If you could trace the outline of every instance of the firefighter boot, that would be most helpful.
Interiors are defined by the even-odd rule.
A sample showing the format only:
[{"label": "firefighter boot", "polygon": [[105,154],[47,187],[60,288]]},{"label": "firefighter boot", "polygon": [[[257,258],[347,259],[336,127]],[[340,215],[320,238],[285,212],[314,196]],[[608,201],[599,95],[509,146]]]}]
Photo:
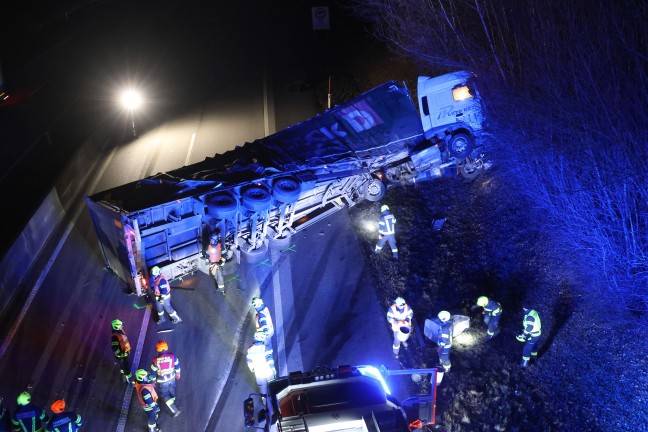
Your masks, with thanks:
[{"label": "firefighter boot", "polygon": [[176,324],[182,322],[182,320],[177,313],[178,312],[174,312],[171,316],[170,314],[172,324]]},{"label": "firefighter boot", "polygon": [[523,359],[520,364],[519,367],[523,369],[524,369],[528,366],[529,360],[525,359]]},{"label": "firefighter boot", "polygon": [[169,401],[166,403],[171,413],[174,418],[178,416],[181,412],[175,404],[174,401]]}]

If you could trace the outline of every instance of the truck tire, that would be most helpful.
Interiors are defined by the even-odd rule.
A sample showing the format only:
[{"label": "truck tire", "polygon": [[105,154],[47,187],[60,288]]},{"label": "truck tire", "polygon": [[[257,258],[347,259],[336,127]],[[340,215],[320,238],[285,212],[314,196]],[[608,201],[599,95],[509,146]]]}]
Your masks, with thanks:
[{"label": "truck tire", "polygon": [[230,192],[223,192],[211,195],[206,200],[207,208],[207,212],[210,216],[221,219],[230,218],[234,216],[238,208],[238,201],[234,195]]},{"label": "truck tire", "polygon": [[365,197],[368,201],[375,202],[380,200],[384,197],[386,188],[384,184],[381,180],[376,178],[372,178],[365,187]]},{"label": "truck tire", "polygon": [[264,242],[259,248],[247,250],[241,249],[240,254],[242,262],[249,264],[256,264],[262,261],[264,258],[268,249],[267,245]]},{"label": "truck tire", "polygon": [[469,156],[472,152],[474,148],[473,140],[468,134],[464,133],[457,133],[451,137],[447,144],[447,148],[450,155],[458,159],[463,159]]},{"label": "truck tire", "polygon": [[266,210],[271,207],[271,203],[272,197],[269,191],[264,187],[255,185],[247,188],[243,191],[242,198],[242,205],[248,209],[256,212]]},{"label": "truck tire", "polygon": [[290,246],[291,242],[292,233],[289,231],[285,231],[285,233],[282,237],[274,238],[268,237],[269,246],[271,249],[278,250],[286,249]]},{"label": "truck tire", "polygon": [[272,194],[274,199],[279,202],[288,204],[297,201],[301,192],[301,186],[298,180],[292,177],[280,177],[273,181],[272,188]]}]

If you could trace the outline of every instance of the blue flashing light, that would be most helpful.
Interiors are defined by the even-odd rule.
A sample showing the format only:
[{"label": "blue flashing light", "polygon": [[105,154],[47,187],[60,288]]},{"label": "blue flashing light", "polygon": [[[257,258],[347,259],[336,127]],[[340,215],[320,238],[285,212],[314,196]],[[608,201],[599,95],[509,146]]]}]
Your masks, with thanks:
[{"label": "blue flashing light", "polygon": [[391,392],[384,378],[380,372],[376,367],[369,365],[365,365],[361,366],[357,366],[357,370],[364,376],[367,376],[378,380],[381,384],[386,394],[391,395]]}]

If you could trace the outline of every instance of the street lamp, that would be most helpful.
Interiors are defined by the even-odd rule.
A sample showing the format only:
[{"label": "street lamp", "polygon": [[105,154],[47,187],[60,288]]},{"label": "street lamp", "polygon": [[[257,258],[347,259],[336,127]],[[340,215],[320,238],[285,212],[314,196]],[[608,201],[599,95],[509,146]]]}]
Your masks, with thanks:
[{"label": "street lamp", "polygon": [[127,109],[130,113],[133,136],[137,137],[134,121],[134,111],[140,106],[142,101],[141,97],[139,93],[133,90],[127,90],[122,93],[121,98],[121,102],[123,107]]}]

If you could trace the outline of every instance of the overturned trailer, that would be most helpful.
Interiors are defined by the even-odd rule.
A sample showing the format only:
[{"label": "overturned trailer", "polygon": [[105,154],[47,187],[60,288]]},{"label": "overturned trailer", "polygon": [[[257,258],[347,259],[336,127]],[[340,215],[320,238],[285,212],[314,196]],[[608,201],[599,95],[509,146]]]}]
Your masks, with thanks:
[{"label": "overturned trailer", "polygon": [[[468,72],[457,72],[440,77],[419,81],[419,101],[426,117],[437,119],[425,131],[418,113],[407,89],[394,81],[390,81],[322,114],[269,136],[191,165],[155,175],[86,197],[86,201],[108,267],[138,295],[144,295],[149,269],[158,265],[171,280],[198,271],[210,274],[202,254],[212,234],[217,233],[224,251],[239,260],[254,262],[261,259],[270,243],[287,244],[292,234],[340,208],[353,206],[362,200],[379,201],[388,187],[438,177],[444,169],[457,170],[466,176],[474,176],[482,167],[480,136],[482,121],[481,101]],[[420,89],[434,79],[434,91],[447,95],[442,99]]]}]

